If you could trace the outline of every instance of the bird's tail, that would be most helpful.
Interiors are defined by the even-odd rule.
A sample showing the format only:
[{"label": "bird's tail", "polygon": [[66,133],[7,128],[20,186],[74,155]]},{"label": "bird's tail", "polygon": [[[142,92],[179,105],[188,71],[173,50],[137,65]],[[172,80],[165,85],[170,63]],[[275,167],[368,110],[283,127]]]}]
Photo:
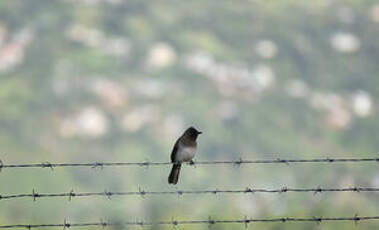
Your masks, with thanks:
[{"label": "bird's tail", "polygon": [[173,165],[172,169],[168,178],[168,183],[171,184],[177,184],[178,180],[181,167],[181,164],[180,163],[177,163],[173,164]]}]

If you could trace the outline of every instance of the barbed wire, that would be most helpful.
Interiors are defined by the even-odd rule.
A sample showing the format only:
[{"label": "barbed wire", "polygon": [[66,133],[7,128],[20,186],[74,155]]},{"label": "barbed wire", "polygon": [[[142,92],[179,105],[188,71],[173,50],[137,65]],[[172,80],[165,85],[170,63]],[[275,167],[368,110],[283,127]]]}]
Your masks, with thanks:
[{"label": "barbed wire", "polygon": [[[283,159],[279,158],[268,160],[243,160],[241,157],[237,160],[213,161],[195,161],[188,164],[193,165],[231,165],[254,164],[286,164],[288,165],[292,163],[339,163],[343,162],[348,163],[371,162],[375,162],[379,163],[379,157],[365,158],[332,158],[326,157],[328,158],[304,159]],[[152,162],[148,161],[142,162],[104,162],[82,163],[52,163],[48,162],[38,163],[16,164],[5,164],[0,159],[0,171],[5,168],[48,168],[53,169],[57,167],[89,167],[93,168],[114,167],[119,167],[140,166],[145,167],[154,166],[171,165],[171,162]]]},{"label": "barbed wire", "polygon": [[172,225],[174,228],[179,225],[196,225],[205,224],[211,226],[217,224],[244,224],[247,229],[250,223],[273,223],[277,222],[281,223],[294,222],[314,222],[320,224],[323,222],[342,222],[351,221],[357,224],[361,221],[379,220],[379,216],[360,216],[356,215],[352,217],[308,217],[304,218],[294,217],[269,218],[265,218],[255,219],[246,217],[242,219],[226,219],[220,220],[209,218],[205,220],[188,220],[176,221],[178,220],[164,221],[148,222],[142,221],[120,222],[108,222],[101,220],[99,222],[77,223],[71,223],[65,219],[63,223],[57,224],[26,224],[4,225],[0,225],[0,229],[21,228],[31,229],[34,228],[59,227],[63,227],[63,229],[69,228],[82,227],[92,227],[99,226],[104,228],[110,226],[144,226],[167,225]]},{"label": "barbed wire", "polygon": [[73,197],[83,197],[102,196],[106,197],[110,199],[114,196],[139,196],[143,197],[147,195],[177,195],[179,196],[187,194],[215,194],[213,195],[222,194],[244,194],[267,193],[287,193],[291,192],[298,193],[312,193],[316,194],[326,192],[379,192],[379,188],[371,187],[359,187],[337,188],[324,188],[320,187],[314,188],[295,188],[283,187],[276,189],[248,188],[236,190],[222,190],[218,189],[210,190],[188,190],[166,191],[146,191],[140,188],[139,187],[139,191],[129,192],[112,192],[105,190],[102,192],[75,192],[72,190],[66,193],[37,193],[33,188],[32,193],[21,194],[5,195],[0,195],[0,200],[5,200],[30,197],[35,201],[38,198],[68,197],[70,202]]}]

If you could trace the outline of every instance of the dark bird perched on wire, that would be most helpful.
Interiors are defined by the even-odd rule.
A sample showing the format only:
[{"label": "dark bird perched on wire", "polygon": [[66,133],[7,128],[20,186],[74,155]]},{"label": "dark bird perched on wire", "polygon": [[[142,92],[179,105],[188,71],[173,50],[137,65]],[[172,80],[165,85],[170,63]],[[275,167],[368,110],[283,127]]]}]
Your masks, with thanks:
[{"label": "dark bird perched on wire", "polygon": [[198,135],[202,133],[194,128],[195,127],[189,127],[184,133],[176,142],[172,151],[171,156],[171,161],[173,165],[171,172],[168,178],[168,183],[171,184],[177,184],[181,167],[181,163],[186,162],[193,162],[192,160],[194,157],[196,153],[197,147],[197,142],[196,142]]}]

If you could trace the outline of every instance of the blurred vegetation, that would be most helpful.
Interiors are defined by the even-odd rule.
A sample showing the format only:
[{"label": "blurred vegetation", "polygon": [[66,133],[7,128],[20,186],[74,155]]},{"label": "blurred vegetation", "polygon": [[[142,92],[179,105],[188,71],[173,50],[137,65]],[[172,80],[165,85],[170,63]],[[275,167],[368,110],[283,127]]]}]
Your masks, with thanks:
[{"label": "blurred vegetation", "polygon": [[[117,161],[132,162],[148,160],[167,161],[174,141],[188,125],[193,125],[205,133],[199,139],[198,160],[282,158],[353,157],[377,156],[379,131],[376,100],[379,95],[379,42],[379,6],[377,1],[339,1],[335,0],[307,1],[206,1],[74,0],[5,0],[0,2],[0,158],[4,163],[43,162],[74,162]],[[377,215],[379,198],[374,194],[355,193],[330,194],[237,195],[217,195],[170,197],[125,197],[106,199],[74,198],[72,202],[62,199],[0,201],[0,224],[62,222],[66,216],[70,221],[89,222],[104,217],[110,220],[153,220],[225,218],[292,216],[336,216]],[[274,188],[286,185],[292,187],[318,187],[379,186],[379,175],[376,165],[371,164],[339,165],[242,166],[237,168],[212,166],[184,166],[178,186],[167,186],[168,167],[140,168],[69,169],[3,170],[0,174],[0,194],[25,193],[35,189],[39,192],[88,191],[137,191],[139,187],[150,191],[180,189],[218,189],[254,187]],[[261,229],[317,229],[317,224],[250,224]],[[351,229],[351,223],[324,223],[322,229]],[[378,223],[359,223],[359,229],[373,229]],[[181,226],[180,229],[200,229],[208,226]],[[216,229],[229,229],[229,225],[219,225]]]}]

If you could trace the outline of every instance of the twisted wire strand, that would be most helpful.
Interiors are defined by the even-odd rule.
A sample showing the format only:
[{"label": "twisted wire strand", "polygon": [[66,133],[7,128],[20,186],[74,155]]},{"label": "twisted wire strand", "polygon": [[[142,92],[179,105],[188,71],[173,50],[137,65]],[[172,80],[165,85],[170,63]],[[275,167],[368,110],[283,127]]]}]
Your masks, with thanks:
[{"label": "twisted wire strand", "polygon": [[72,189],[70,192],[56,193],[38,193],[33,189],[32,193],[19,194],[5,195],[0,195],[0,200],[6,200],[30,197],[35,201],[38,198],[45,198],[68,197],[70,201],[73,197],[90,197],[101,196],[106,197],[110,199],[115,196],[134,196],[157,195],[179,195],[179,196],[187,194],[244,194],[267,193],[287,193],[291,192],[296,193],[314,193],[314,194],[326,192],[379,192],[379,188],[373,187],[359,187],[337,188],[324,188],[320,187],[314,188],[295,188],[283,187],[275,189],[255,188],[250,188],[231,190],[222,190],[218,189],[210,190],[189,190],[167,191],[146,191],[140,188],[139,191],[127,192],[113,192],[105,190],[102,192],[74,192]]},{"label": "twisted wire strand", "polygon": [[[244,160],[241,158],[237,160],[211,161],[196,161],[189,164],[193,165],[230,165],[253,164],[280,164],[303,163],[339,163],[343,162],[348,163],[379,162],[379,157],[375,157],[371,158],[326,158],[304,159],[280,159],[280,158],[268,160]],[[58,167],[89,167],[93,168],[116,167],[145,166],[143,167],[154,166],[171,165],[171,162],[152,162],[148,161],[142,162],[104,162],[82,163],[53,163],[47,162],[39,163],[17,164],[4,164],[0,159],[0,170],[6,168],[50,168],[52,169]]]},{"label": "twisted wire strand", "polygon": [[98,222],[78,223],[71,223],[66,220],[60,224],[26,224],[4,225],[0,225],[0,229],[23,228],[29,229],[36,228],[59,227],[63,227],[63,229],[69,228],[82,227],[94,227],[99,226],[104,228],[108,226],[140,226],[163,225],[170,225],[174,226],[183,225],[197,225],[204,224],[208,225],[223,224],[244,224],[247,229],[248,224],[261,222],[262,223],[273,223],[278,222],[282,223],[293,222],[314,222],[319,224],[323,222],[342,222],[351,221],[357,224],[361,221],[379,220],[379,216],[360,216],[356,215],[352,217],[307,217],[303,218],[299,217],[292,217],[270,218],[264,218],[254,219],[245,217],[244,219],[212,219],[210,216],[208,219],[198,220],[185,220],[179,221],[175,220],[169,221],[164,221],[148,222],[142,221],[120,222],[110,222],[102,221]]}]

